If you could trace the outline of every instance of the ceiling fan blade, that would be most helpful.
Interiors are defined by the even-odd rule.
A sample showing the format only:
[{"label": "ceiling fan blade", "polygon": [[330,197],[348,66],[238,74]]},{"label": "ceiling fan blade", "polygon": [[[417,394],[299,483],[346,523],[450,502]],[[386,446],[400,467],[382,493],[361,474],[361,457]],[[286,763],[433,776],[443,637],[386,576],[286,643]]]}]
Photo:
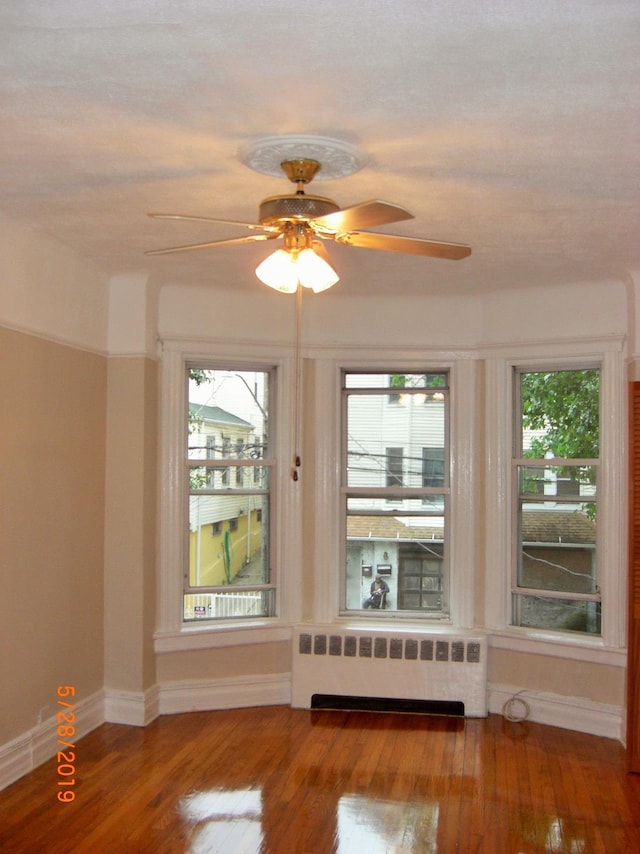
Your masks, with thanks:
[{"label": "ceiling fan blade", "polygon": [[341,232],[387,224],[413,218],[412,214],[400,205],[378,200],[371,200],[326,215],[313,220],[311,225],[334,232]]},{"label": "ceiling fan blade", "polygon": [[459,260],[471,255],[471,247],[461,244],[436,241],[426,239],[374,233],[360,232],[352,232],[337,235],[335,239],[340,243],[358,247],[420,255],[452,260]]},{"label": "ceiling fan blade", "polygon": [[224,246],[244,244],[276,239],[279,235],[275,234],[260,234],[241,237],[207,242],[180,246],[163,249],[145,251],[144,255],[159,255],[176,253]]},{"label": "ceiling fan blade", "polygon": [[180,220],[234,225],[235,226],[264,231],[276,232],[280,229],[276,226],[270,226],[257,223],[248,223],[240,221],[192,215],[188,215],[161,213],[151,212],[146,215],[152,218]]}]

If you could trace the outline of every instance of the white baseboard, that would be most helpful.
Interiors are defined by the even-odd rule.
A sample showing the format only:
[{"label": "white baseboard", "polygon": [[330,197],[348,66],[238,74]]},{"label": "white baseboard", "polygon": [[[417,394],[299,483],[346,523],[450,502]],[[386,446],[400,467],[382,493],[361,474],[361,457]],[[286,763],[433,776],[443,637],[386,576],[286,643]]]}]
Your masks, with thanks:
[{"label": "white baseboard", "polygon": [[105,689],[105,722],[145,727],[159,715],[159,687],[155,685],[144,692],[130,692]]},{"label": "white baseboard", "polygon": [[[57,716],[53,716],[0,747],[0,791],[57,754],[59,748],[57,729],[58,724]],[[104,722],[104,693],[100,691],[87,698],[76,703],[73,710],[75,717],[73,724],[75,731],[73,739],[80,739],[99,726]],[[65,741],[73,741],[70,737]]]},{"label": "white baseboard", "polygon": [[[289,673],[268,676],[213,680],[184,680],[161,683],[142,693],[104,690],[78,702],[75,707],[74,738],[80,739],[106,721],[128,725],[145,726],[158,716],[196,711],[275,705],[291,705],[291,679]],[[512,709],[516,715],[528,711],[527,720],[619,740],[623,738],[624,710],[618,706],[590,702],[584,699],[525,690],[518,686],[490,685],[489,690],[489,712],[502,714],[505,704],[516,695],[527,704],[527,709],[515,702]],[[58,749],[57,720],[54,716],[0,747],[0,791],[55,755]]]},{"label": "white baseboard", "polygon": [[[623,709],[618,706],[593,702],[581,697],[570,697],[528,690],[521,687],[502,685],[489,685],[489,712],[502,714],[506,703],[517,695],[516,699],[512,706],[514,716],[520,717],[527,714],[526,720],[599,736],[607,737],[621,741],[623,737]],[[525,706],[519,700],[525,701]]]},{"label": "white baseboard", "polygon": [[215,680],[186,680],[161,683],[159,687],[159,711],[161,715],[198,711],[274,705],[289,705],[291,701],[291,680],[289,674],[279,674],[270,676],[249,677]]}]

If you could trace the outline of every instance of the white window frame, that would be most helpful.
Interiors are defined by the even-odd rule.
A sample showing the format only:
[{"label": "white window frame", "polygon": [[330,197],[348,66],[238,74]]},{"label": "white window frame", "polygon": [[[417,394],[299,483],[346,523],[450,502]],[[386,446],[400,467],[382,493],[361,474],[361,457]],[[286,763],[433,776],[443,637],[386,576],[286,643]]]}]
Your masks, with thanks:
[{"label": "white window frame", "polygon": [[[598,389],[598,407],[600,411],[600,387],[601,365],[597,362],[574,364],[564,364],[558,369],[545,365],[542,369],[536,365],[520,364],[512,371],[512,387],[514,402],[512,423],[514,453],[511,460],[511,475],[513,526],[514,531],[518,531],[518,520],[522,518],[523,509],[519,485],[519,472],[523,467],[534,469],[542,475],[548,466],[569,466],[577,469],[581,466],[595,468],[597,484],[602,470],[600,456],[594,459],[562,458],[527,458],[522,447],[523,426],[522,421],[522,378],[530,373],[551,372],[567,372],[585,370],[596,370],[599,376]],[[516,597],[539,596],[549,600],[558,599],[575,602],[581,601],[601,604],[599,577],[599,545],[601,529],[596,521],[596,541],[594,547],[596,592],[578,594],[541,588],[527,588],[519,584],[520,562],[524,544],[518,535],[513,538],[512,573],[510,608],[510,624],[514,626],[514,602]],[[558,496],[555,492],[552,496],[544,496],[545,501],[558,500]],[[599,508],[599,501],[596,493],[594,507]],[[601,636],[600,632],[591,636]],[[571,504],[575,509],[578,504]]]},{"label": "white window frame", "polygon": [[[578,658],[605,663],[619,663],[618,652],[624,649],[626,634],[626,512],[626,391],[622,339],[612,338],[552,345],[528,345],[521,348],[494,348],[485,354],[486,438],[486,480],[485,487],[486,529],[485,564],[487,569],[485,611],[485,625],[491,633],[492,645],[500,648]],[[600,457],[597,524],[598,580],[602,595],[601,613],[602,633],[598,636],[514,626],[510,624],[511,610],[512,566],[515,540],[513,503],[516,492],[512,483],[514,403],[513,384],[514,370],[561,370],[595,366],[600,368]]]},{"label": "white window frame", "polygon": [[[292,581],[292,568],[299,568],[301,548],[300,490],[290,476],[290,461],[295,432],[293,421],[294,362],[289,353],[282,348],[253,345],[217,344],[213,342],[186,342],[182,340],[164,340],[162,358],[160,392],[160,460],[158,597],[155,642],[156,653],[250,643],[265,643],[290,639],[290,622],[299,619],[301,608],[299,585]],[[272,580],[276,587],[276,617],[189,623],[183,622],[183,579],[186,557],[185,532],[188,521],[188,495],[187,480],[184,476],[186,432],[187,367],[191,364],[239,370],[274,370],[276,377],[273,398],[270,402],[270,410],[275,426],[273,456],[277,462],[271,485],[271,513],[273,525],[270,547]]]},{"label": "white window frame", "polygon": [[360,351],[356,359],[350,351],[333,352],[329,358],[324,351],[315,352],[314,395],[316,410],[323,413],[322,429],[316,432],[314,447],[314,468],[317,474],[314,508],[314,527],[324,535],[316,538],[313,549],[314,567],[323,567],[323,572],[314,572],[313,620],[325,624],[337,623],[352,626],[372,624],[366,617],[354,612],[340,616],[342,592],[344,585],[344,545],[346,534],[346,520],[342,514],[341,489],[341,409],[343,372],[400,372],[449,371],[450,502],[448,524],[449,533],[449,618],[394,614],[392,625],[403,624],[419,630],[430,630],[438,626],[465,629],[474,627],[477,503],[475,499],[478,431],[477,407],[477,355],[475,351],[443,351],[426,348],[409,350],[389,349],[386,357],[381,357],[381,348],[367,352]]},{"label": "white window frame", "polygon": [[[340,612],[341,616],[348,616],[359,608],[348,608],[345,601],[346,591],[347,538],[346,533],[349,514],[347,509],[350,498],[363,497],[367,499],[373,496],[384,499],[388,510],[395,504],[403,505],[403,497],[425,500],[429,495],[443,495],[444,505],[441,515],[444,521],[441,568],[442,587],[441,592],[442,606],[440,610],[428,611],[406,611],[395,607],[384,610],[372,610],[369,618],[398,620],[413,619],[441,623],[450,621],[449,554],[450,528],[450,476],[449,440],[450,424],[449,410],[450,378],[448,369],[440,371],[440,375],[447,377],[447,403],[444,414],[445,453],[446,471],[443,485],[437,488],[412,485],[405,464],[408,465],[404,447],[390,446],[385,447],[387,466],[385,485],[361,487],[349,486],[348,437],[349,428],[348,403],[350,398],[363,394],[367,396],[378,395],[382,401],[390,396],[388,390],[388,373],[376,374],[385,385],[360,388],[346,385],[347,378],[352,375],[366,376],[369,372],[346,370],[341,377],[343,408],[341,431],[342,435],[341,507],[344,535],[342,539],[343,548],[341,562],[342,574]],[[425,365],[418,375],[436,373],[429,366]],[[392,460],[401,460],[400,472],[392,466]],[[422,392],[409,389],[406,394],[409,398]],[[423,505],[422,511],[428,519],[427,510]],[[390,451],[401,451],[398,456]],[[410,375],[409,371],[400,371],[405,374]]]}]

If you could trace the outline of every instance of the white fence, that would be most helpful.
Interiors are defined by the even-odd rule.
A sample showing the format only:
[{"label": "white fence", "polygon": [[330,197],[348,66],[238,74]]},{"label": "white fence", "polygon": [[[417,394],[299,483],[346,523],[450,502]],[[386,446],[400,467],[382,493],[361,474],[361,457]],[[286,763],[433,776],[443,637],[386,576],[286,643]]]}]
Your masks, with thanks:
[{"label": "white fence", "polygon": [[234,592],[229,592],[194,594],[185,594],[184,599],[184,619],[189,620],[222,618],[243,617],[262,614],[262,598],[263,594],[259,591],[242,591]]}]

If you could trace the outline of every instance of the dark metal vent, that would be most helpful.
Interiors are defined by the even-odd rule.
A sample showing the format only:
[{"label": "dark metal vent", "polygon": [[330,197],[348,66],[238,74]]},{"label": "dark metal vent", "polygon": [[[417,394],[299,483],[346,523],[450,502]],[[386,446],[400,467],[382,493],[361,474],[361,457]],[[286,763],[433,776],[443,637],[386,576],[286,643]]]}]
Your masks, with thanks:
[{"label": "dark metal vent", "polygon": [[464,717],[464,703],[460,701],[418,700],[390,698],[365,697],[342,695],[320,694],[313,694],[311,700],[311,709],[318,710],[334,710],[380,712],[389,712],[411,714],[445,715],[447,716]]}]

